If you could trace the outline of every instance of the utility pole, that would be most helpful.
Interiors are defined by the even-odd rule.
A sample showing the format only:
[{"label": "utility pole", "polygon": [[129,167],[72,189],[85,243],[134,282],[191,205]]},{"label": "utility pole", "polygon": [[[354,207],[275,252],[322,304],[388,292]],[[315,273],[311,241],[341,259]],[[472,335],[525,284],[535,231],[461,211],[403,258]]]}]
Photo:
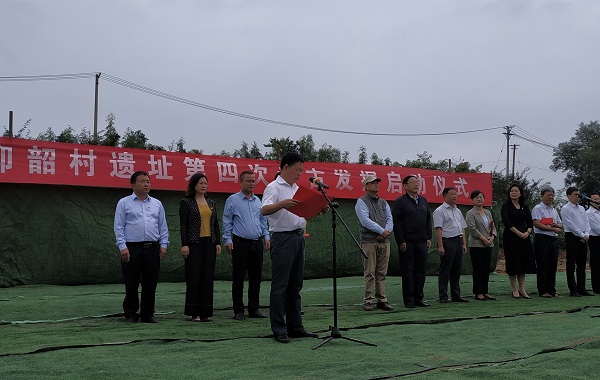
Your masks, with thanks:
[{"label": "utility pole", "polygon": [[512,172],[512,177],[513,181],[515,177],[515,156],[516,150],[519,145],[517,144],[512,144],[513,154]]},{"label": "utility pole", "polygon": [[8,133],[9,133],[8,137],[12,138],[13,136],[13,111],[9,111],[9,126]]},{"label": "utility pole", "polygon": [[98,117],[98,94],[99,80],[101,73],[97,73],[95,77],[95,97],[94,118],[94,129],[93,138],[95,143],[97,144],[98,142],[98,131],[97,127]]},{"label": "utility pole", "polygon": [[508,125],[510,126],[505,126],[506,132],[502,133],[506,136],[506,179],[508,182],[509,176],[509,160],[510,140],[510,136],[515,135],[511,133],[511,131],[514,126],[515,125]]}]

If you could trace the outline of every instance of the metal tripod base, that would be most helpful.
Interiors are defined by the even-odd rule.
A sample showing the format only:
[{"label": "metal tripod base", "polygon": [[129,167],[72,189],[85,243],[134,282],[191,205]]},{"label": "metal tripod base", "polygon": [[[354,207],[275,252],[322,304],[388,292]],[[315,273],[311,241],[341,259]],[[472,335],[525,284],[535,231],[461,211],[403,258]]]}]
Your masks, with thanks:
[{"label": "metal tripod base", "polygon": [[330,336],[316,346],[311,349],[315,350],[328,343],[334,339],[343,339],[354,342],[366,345],[377,347],[377,345],[376,344],[352,338],[342,336],[337,326],[331,327],[330,325],[331,332]]}]

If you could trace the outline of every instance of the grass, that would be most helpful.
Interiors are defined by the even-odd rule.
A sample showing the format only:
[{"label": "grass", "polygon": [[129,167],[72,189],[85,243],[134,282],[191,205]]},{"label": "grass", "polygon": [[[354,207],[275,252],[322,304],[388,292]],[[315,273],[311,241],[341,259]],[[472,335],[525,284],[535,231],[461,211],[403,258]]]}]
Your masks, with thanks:
[{"label": "grass", "polygon": [[[528,288],[534,299],[512,299],[506,275],[491,275],[490,289],[498,301],[474,301],[464,304],[441,304],[436,301],[437,277],[428,277],[425,294],[432,306],[426,308],[406,309],[401,304],[401,280],[397,277],[388,278],[387,295],[395,309],[391,312],[362,310],[362,278],[353,277],[338,279],[338,324],[344,336],[375,343],[376,348],[337,338],[317,350],[311,349],[322,340],[312,339],[293,339],[290,344],[282,345],[272,339],[268,320],[252,319],[241,322],[232,320],[230,282],[220,281],[215,284],[215,315],[213,323],[192,323],[182,314],[185,284],[160,282],[157,293],[157,324],[126,324],[120,315],[123,290],[122,285],[56,286],[26,286],[0,289],[0,379],[110,379],[124,377],[155,379],[201,378],[206,379],[389,379],[397,378],[442,379],[484,378],[488,379],[543,378],[587,379],[592,377],[600,351],[600,297],[569,298],[564,273],[558,273],[559,291],[564,295],[557,299],[542,299],[535,294],[535,276],[527,276]],[[319,333],[321,338],[329,336],[328,328],[333,322],[331,279],[306,280],[303,292],[304,324],[307,329]],[[470,276],[463,276],[461,283],[464,296],[470,294]],[[263,304],[268,301],[269,282],[264,282],[261,296]]]}]

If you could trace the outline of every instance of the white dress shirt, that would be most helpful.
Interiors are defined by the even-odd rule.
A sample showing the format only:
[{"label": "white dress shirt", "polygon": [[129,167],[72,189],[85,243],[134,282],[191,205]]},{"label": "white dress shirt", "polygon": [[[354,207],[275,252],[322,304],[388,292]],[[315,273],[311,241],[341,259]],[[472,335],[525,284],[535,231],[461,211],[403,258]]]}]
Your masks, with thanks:
[{"label": "white dress shirt", "polygon": [[[558,224],[562,224],[562,221],[557,211],[554,207],[548,206],[541,202],[535,206],[532,211],[532,219],[540,221],[544,218],[552,218],[554,223]],[[534,234],[543,234],[554,237],[558,236],[557,232],[544,230],[537,228],[534,223]]]},{"label": "white dress shirt", "polygon": [[588,218],[590,227],[590,236],[600,236],[600,210],[590,206],[586,213],[587,213]]},{"label": "white dress shirt", "polygon": [[442,227],[442,238],[450,238],[463,235],[463,231],[467,226],[464,218],[457,206],[452,207],[445,202],[437,208],[433,213],[434,228]]},{"label": "white dress shirt", "polygon": [[569,202],[562,207],[561,212],[563,223],[564,231],[572,233],[579,238],[583,238],[590,235],[590,226],[588,217],[583,206]]},{"label": "white dress shirt", "polygon": [[[285,209],[280,209],[279,211],[267,216],[270,232],[279,232],[292,231],[298,229],[305,229],[306,225],[306,221],[305,218],[300,217]],[[298,185],[294,183],[291,187],[280,175],[275,180],[268,184],[263,194],[262,203],[263,206],[274,204],[282,200],[293,198],[298,189]]]}]

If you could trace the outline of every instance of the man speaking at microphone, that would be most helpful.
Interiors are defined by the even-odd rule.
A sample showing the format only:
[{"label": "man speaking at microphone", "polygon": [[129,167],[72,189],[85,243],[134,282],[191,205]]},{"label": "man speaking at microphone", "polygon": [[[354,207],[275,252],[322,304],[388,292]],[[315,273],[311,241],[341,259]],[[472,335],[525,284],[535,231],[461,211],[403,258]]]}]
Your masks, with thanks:
[{"label": "man speaking at microphone", "polygon": [[272,332],[276,341],[282,343],[290,343],[290,337],[317,337],[317,335],[306,331],[302,323],[300,292],[303,286],[305,255],[305,249],[304,232],[306,228],[306,220],[288,211],[298,206],[298,200],[293,198],[298,188],[297,182],[303,172],[304,160],[298,153],[288,152],[282,157],[280,165],[280,175],[273,181],[267,185],[263,195],[261,213],[268,217],[271,242],[270,252],[272,264],[272,280],[270,296],[270,319]]}]

